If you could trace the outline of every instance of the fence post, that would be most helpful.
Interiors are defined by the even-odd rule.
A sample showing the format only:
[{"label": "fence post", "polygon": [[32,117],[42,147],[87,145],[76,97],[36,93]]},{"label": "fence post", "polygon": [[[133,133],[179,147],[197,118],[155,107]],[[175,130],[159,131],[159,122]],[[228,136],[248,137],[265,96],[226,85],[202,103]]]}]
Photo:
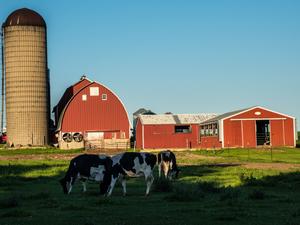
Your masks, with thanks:
[{"label": "fence post", "polygon": [[270,145],[270,149],[271,159],[271,163],[273,160],[273,154],[272,149],[272,145]]}]

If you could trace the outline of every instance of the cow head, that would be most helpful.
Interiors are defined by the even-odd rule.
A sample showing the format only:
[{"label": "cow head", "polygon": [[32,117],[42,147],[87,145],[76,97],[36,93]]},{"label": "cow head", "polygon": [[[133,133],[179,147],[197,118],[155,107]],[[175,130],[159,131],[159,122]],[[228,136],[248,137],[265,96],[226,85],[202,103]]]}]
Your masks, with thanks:
[{"label": "cow head", "polygon": [[180,169],[176,166],[172,168],[168,175],[169,179],[177,179],[178,177],[178,173],[179,175]]},{"label": "cow head", "polygon": [[68,183],[65,177],[60,180],[59,181],[63,189],[64,194],[68,194],[68,191],[69,187],[68,189],[69,185],[69,181]]},{"label": "cow head", "polygon": [[104,181],[100,182],[100,194],[103,195],[107,193],[108,189],[109,186],[111,182],[112,168],[112,162],[113,164],[111,157],[106,157],[104,160],[104,173],[103,180]]}]

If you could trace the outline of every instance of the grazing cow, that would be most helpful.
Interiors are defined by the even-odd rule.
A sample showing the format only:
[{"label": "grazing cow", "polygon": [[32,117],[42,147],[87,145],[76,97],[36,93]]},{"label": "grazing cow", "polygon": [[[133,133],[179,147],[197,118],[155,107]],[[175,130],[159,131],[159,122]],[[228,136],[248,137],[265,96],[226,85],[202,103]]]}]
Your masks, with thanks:
[{"label": "grazing cow", "polygon": [[[64,194],[70,194],[73,185],[77,179],[81,180],[83,187],[83,192],[87,191],[86,190],[86,180],[91,180],[95,181],[100,182],[100,191],[106,188],[104,180],[109,179],[109,171],[111,170],[112,162],[111,158],[107,156],[101,155],[84,154],[76,157],[71,160],[69,167],[66,173],[65,177],[60,180],[63,190]],[[105,193],[100,193],[103,194]]]},{"label": "grazing cow", "polygon": [[178,178],[178,174],[180,170],[178,168],[176,162],[176,157],[174,153],[169,150],[165,150],[167,151],[163,151],[158,154],[158,165],[159,177],[161,177],[161,173],[162,171],[165,177],[166,178],[171,179]]},{"label": "grazing cow", "polygon": [[[109,184],[103,185],[104,189],[106,187],[108,189],[100,191],[103,193],[106,192],[106,195],[109,196],[111,195],[116,182],[118,179],[121,183],[123,188],[123,195],[126,196],[126,183],[125,176],[133,177],[137,177],[144,176],[147,185],[146,192],[146,196],[148,195],[152,184],[154,179],[153,174],[153,169],[156,164],[157,159],[156,155],[148,153],[125,152],[114,156],[112,158],[113,163],[111,173],[110,180]],[[109,180],[107,178],[104,182]]]}]

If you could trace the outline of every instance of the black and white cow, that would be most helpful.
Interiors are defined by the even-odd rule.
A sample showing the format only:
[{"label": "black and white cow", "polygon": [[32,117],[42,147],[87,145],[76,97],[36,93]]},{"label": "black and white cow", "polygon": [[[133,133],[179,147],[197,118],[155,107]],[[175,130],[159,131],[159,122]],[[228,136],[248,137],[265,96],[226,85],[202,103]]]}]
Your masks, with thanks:
[{"label": "black and white cow", "polygon": [[[112,164],[111,175],[109,184],[103,184],[103,188],[107,187],[107,189],[101,191],[102,193],[106,192],[106,195],[109,196],[111,195],[116,182],[118,179],[121,183],[123,188],[123,195],[126,195],[126,181],[125,176],[133,177],[137,177],[144,176],[147,185],[146,192],[146,196],[148,195],[152,184],[154,179],[153,174],[153,169],[156,164],[157,160],[156,155],[149,153],[145,153],[125,152],[112,157]],[[103,183],[108,180],[107,178]]]},{"label": "black and white cow", "polygon": [[179,170],[176,163],[176,157],[174,153],[169,150],[167,150],[158,153],[158,165],[159,177],[161,177],[161,175],[162,171],[165,177],[166,178],[171,179],[178,178]]},{"label": "black and white cow", "polygon": [[[109,156],[101,155],[84,154],[76,157],[71,160],[69,167],[66,173],[65,177],[60,180],[63,190],[64,194],[70,194],[73,186],[76,180],[81,180],[83,187],[83,192],[87,191],[86,190],[86,181],[91,180],[96,181],[100,183],[100,191],[107,189],[106,184],[107,183],[106,179],[110,179],[110,172],[112,165],[112,161]],[[100,193],[103,194],[105,193]]]}]

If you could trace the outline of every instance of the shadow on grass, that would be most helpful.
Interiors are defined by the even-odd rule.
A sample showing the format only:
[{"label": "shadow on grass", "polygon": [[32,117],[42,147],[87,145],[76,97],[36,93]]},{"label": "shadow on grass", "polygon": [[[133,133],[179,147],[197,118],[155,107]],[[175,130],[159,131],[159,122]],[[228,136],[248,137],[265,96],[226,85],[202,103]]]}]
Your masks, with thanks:
[{"label": "shadow on grass", "polygon": [[[216,173],[225,168],[239,166],[235,164],[197,165],[181,167],[180,180],[171,181],[155,179],[152,191],[147,199],[143,197],[146,186],[144,179],[130,179],[127,185],[130,195],[122,198],[120,190],[115,190],[111,198],[100,197],[98,193],[98,184],[88,188],[87,192],[83,194],[79,190],[81,186],[79,182],[77,190],[73,190],[70,195],[63,195],[58,181],[66,172],[61,170],[54,175],[43,177],[27,178],[22,176],[24,171],[45,170],[59,165],[41,165],[30,166],[20,165],[12,166],[5,172],[0,171],[0,181],[1,187],[7,188],[7,178],[17,187],[11,191],[8,196],[1,196],[0,203],[0,218],[8,220],[14,217],[29,218],[37,216],[36,208],[41,209],[39,212],[43,217],[45,212],[60,212],[58,219],[71,214],[82,214],[101,211],[102,215],[109,215],[119,209],[143,213],[150,212],[153,207],[157,207],[161,210],[155,211],[157,217],[163,217],[164,213],[179,212],[175,215],[174,224],[180,218],[182,210],[186,210],[184,216],[194,217],[196,213],[206,218],[212,218],[205,224],[212,224],[217,221],[233,221],[239,224],[243,224],[249,216],[255,215],[255,219],[272,218],[260,216],[261,210],[265,213],[283,211],[289,214],[275,213],[274,220],[281,218],[282,214],[292,222],[300,220],[300,192],[300,172],[294,172],[282,174],[275,176],[267,176],[261,179],[257,179],[250,174],[240,176],[241,185],[236,187],[223,187],[214,181],[210,182],[199,181],[194,183],[185,178],[196,176],[200,177]],[[124,218],[123,214],[117,215],[112,219],[111,225]],[[16,185],[16,182],[27,182],[28,185]],[[164,205],[168,204],[166,211]],[[154,173],[157,175],[157,168]],[[1,170],[6,169],[1,166]],[[49,190],[44,190],[45,186]],[[137,203],[142,202],[142,206]]]}]

